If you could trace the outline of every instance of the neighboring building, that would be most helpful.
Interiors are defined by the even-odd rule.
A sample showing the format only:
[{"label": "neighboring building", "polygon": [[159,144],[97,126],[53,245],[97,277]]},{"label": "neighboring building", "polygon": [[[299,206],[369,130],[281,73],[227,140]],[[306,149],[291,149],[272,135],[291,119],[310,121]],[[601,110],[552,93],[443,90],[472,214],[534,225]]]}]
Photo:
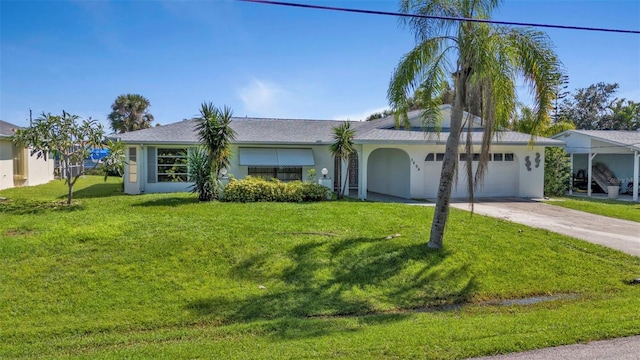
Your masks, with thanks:
[{"label": "neighboring building", "polygon": [[46,183],[54,178],[54,161],[50,158],[45,159],[43,158],[38,159],[36,155],[31,156],[28,149],[14,145],[10,138],[14,134],[14,130],[20,127],[1,120],[0,121],[0,189],[22,186],[31,186]]},{"label": "neighboring building", "polygon": [[[596,130],[568,130],[552,137],[566,142],[566,151],[571,155],[572,176],[582,178],[584,173],[584,180],[586,184],[591,184],[597,180],[594,173],[594,167],[599,163],[604,164],[620,183],[621,191],[626,191],[631,183],[633,201],[638,201],[638,190],[640,179],[640,131]],[[586,186],[587,192],[591,197],[592,186]],[[604,191],[608,191],[605,187]]]},{"label": "neighboring building", "polygon": [[[349,180],[351,190],[357,189],[359,198],[366,199],[368,191],[405,198],[436,198],[443,156],[448,135],[451,107],[445,104],[442,108],[443,121],[440,133],[423,131],[419,111],[410,112],[409,116],[412,126],[410,130],[395,129],[395,122],[392,116],[367,122],[352,122],[356,133],[354,141],[357,152],[351,159],[353,172]],[[307,171],[314,168],[319,175],[324,167],[335,177],[338,162],[330,154],[329,147],[332,142],[332,129],[342,121],[281,119],[233,118],[231,125],[237,135],[232,145],[232,160],[228,173],[240,179],[248,175],[287,180],[306,180]],[[178,123],[115,135],[126,144],[127,164],[125,168],[125,192],[131,194],[187,191],[190,185],[187,181],[186,153],[199,144],[194,120],[186,120]],[[562,141],[538,137],[533,139],[527,134],[505,131],[496,135],[492,147],[492,157],[483,186],[477,191],[476,196],[543,197],[544,147],[549,146],[564,146]],[[481,119],[475,117],[473,128],[474,158],[478,157],[482,136]],[[454,187],[452,196],[458,198],[467,196],[465,173],[461,170],[458,175],[458,185]]]}]

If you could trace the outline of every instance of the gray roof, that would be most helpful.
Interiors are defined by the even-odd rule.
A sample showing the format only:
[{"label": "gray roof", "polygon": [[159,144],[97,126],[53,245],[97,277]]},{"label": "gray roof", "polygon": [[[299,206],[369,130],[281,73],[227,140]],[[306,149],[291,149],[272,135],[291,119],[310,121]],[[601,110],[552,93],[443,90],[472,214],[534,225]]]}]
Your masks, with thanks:
[{"label": "gray roof", "polygon": [[640,131],[609,130],[569,130],[554,136],[554,138],[560,138],[563,134],[572,132],[585,135],[595,139],[622,146],[638,151],[640,151]]},{"label": "gray roof", "polygon": [[[330,144],[333,140],[332,129],[343,121],[326,120],[271,119],[263,118],[232,118],[231,127],[236,133],[235,144]],[[351,121],[356,132],[354,139],[355,144],[370,143],[393,143],[420,144],[431,143],[444,144],[448,136],[448,132],[434,133],[426,133],[421,130],[396,130],[394,116],[390,116],[383,118],[366,122]],[[121,134],[110,135],[111,138],[118,138],[126,143],[155,144],[193,144],[198,143],[198,136],[195,129],[196,123],[193,119],[175,123]],[[493,144],[529,144],[531,135],[509,131],[499,132]],[[535,145],[564,146],[563,141],[537,137],[533,139]],[[481,143],[482,132],[472,134],[474,143]],[[416,111],[409,113],[410,117],[420,112]]]},{"label": "gray roof", "polygon": [[14,130],[19,128],[21,127],[4,121],[0,120],[0,137],[9,137],[13,135],[14,135]]}]

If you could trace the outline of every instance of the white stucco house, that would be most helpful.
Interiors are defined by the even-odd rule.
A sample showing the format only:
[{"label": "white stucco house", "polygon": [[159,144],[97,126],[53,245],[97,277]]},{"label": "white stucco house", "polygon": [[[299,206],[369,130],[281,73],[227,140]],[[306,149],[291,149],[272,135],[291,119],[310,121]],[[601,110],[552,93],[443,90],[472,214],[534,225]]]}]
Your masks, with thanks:
[{"label": "white stucco house", "polygon": [[15,146],[9,138],[14,134],[14,130],[20,127],[13,124],[0,120],[0,190],[13,187],[38,185],[46,183],[54,179],[54,163],[53,159],[47,158],[46,160],[43,158],[38,159],[36,155],[31,156],[29,150],[25,148]]},{"label": "white stucco house", "polygon": [[[357,190],[359,199],[366,199],[368,192],[391,195],[403,198],[436,198],[443,155],[448,134],[451,106],[445,105],[441,108],[443,119],[440,133],[423,131],[420,111],[410,112],[411,130],[396,129],[393,116],[366,122],[352,122],[355,133],[354,141],[357,152],[351,159],[352,172],[349,180],[351,191]],[[332,131],[341,121],[319,120],[234,118],[230,124],[237,134],[232,146],[232,161],[228,173],[239,179],[248,175],[287,180],[307,180],[307,170],[315,169],[320,178],[323,167],[327,169],[330,177],[335,177],[336,166],[342,166],[330,154],[329,147],[332,142]],[[199,143],[194,121],[186,120],[177,123],[116,135],[126,146],[127,162],[124,178],[126,194],[187,191],[190,185],[187,181],[186,153]],[[530,135],[505,130],[496,136],[492,145],[492,157],[484,185],[475,196],[543,197],[544,150],[545,146],[564,146],[563,141],[537,137],[532,140]],[[482,136],[481,119],[469,117],[474,122],[472,137],[477,147],[474,157],[478,156]],[[459,173],[459,185],[451,196],[459,198],[467,196],[464,171]]]},{"label": "white stucco house", "polygon": [[[620,182],[620,187],[624,192],[631,183],[633,201],[638,201],[638,193],[640,178],[640,131],[594,130],[569,130],[553,136],[552,138],[566,142],[566,151],[570,154],[573,177],[585,177],[586,184],[591,184],[597,180],[594,175],[595,164],[603,163]],[[587,194],[591,196],[593,186],[587,186]]]}]

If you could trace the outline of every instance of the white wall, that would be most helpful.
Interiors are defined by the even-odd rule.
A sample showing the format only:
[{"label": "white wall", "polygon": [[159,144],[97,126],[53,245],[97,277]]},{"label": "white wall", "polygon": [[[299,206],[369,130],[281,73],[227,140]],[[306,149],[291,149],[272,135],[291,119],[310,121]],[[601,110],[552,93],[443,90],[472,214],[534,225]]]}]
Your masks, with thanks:
[{"label": "white wall", "polygon": [[54,160],[50,157],[37,159],[36,155],[30,156],[28,151],[25,153],[26,157],[25,159],[27,168],[26,180],[15,183],[13,173],[13,143],[7,139],[0,139],[0,189],[10,188],[16,186],[31,186],[44,184],[54,179]]},{"label": "white wall", "polygon": [[[437,197],[442,161],[424,161],[428,153],[444,153],[445,145],[398,145],[397,148],[405,153],[407,157],[397,156],[392,156],[387,152],[376,152],[383,146],[367,145],[362,150],[368,153],[368,161],[367,168],[369,175],[367,182],[367,190],[374,192],[408,198],[433,198]],[[491,153],[514,153],[514,162],[489,162],[488,168],[483,186],[475,191],[475,197],[505,196],[526,197],[542,197],[544,183],[544,147],[493,145]],[[453,187],[452,198],[464,198],[468,196],[465,165],[460,163],[457,185]],[[528,171],[525,162],[528,155],[532,170]],[[536,154],[540,155],[540,163],[536,169],[535,165]],[[408,174],[403,170],[402,165],[408,167]],[[390,174],[404,174],[392,178]],[[477,148],[474,152],[479,153],[481,149]],[[475,175],[476,166],[472,167]],[[402,189],[409,189],[405,193]]]},{"label": "white wall", "polygon": [[29,156],[30,153],[27,149],[27,157],[28,155],[27,164],[27,181],[26,185],[31,186],[43,184],[47,183],[54,179],[54,160],[52,157],[48,156],[46,160],[42,157],[38,160],[36,155]]},{"label": "white wall", "polygon": [[13,187],[13,151],[12,142],[5,139],[0,139],[0,190]]}]

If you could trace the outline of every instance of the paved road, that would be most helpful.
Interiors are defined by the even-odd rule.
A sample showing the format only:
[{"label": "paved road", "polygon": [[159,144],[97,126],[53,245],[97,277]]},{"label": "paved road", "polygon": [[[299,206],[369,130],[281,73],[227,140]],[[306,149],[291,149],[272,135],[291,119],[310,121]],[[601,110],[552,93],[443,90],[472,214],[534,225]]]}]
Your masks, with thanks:
[{"label": "paved road", "polygon": [[[503,219],[518,223],[559,233],[616,249],[635,256],[640,256],[640,223],[601,216],[533,201],[526,201],[520,200],[512,201],[502,199],[494,201],[480,201],[474,205],[475,213]],[[470,210],[469,203],[451,203],[453,207],[465,210]]]},{"label": "paved road", "polygon": [[576,344],[536,350],[489,357],[475,358],[477,360],[483,359],[488,360],[542,360],[555,359],[588,360],[640,360],[640,336],[635,336],[610,340],[596,341],[585,344]]}]

